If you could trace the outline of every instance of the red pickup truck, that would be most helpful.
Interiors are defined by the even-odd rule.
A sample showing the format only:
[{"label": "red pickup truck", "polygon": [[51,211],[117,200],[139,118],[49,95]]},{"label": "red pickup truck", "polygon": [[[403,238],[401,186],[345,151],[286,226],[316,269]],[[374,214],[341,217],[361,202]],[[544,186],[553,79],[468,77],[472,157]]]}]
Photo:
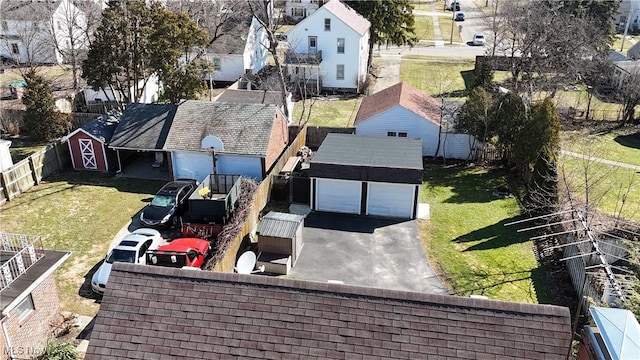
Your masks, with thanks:
[{"label": "red pickup truck", "polygon": [[181,267],[201,268],[209,255],[211,249],[209,241],[198,238],[178,238],[165,245],[160,246],[157,250],[147,251],[147,264],[170,267],[183,268]]}]

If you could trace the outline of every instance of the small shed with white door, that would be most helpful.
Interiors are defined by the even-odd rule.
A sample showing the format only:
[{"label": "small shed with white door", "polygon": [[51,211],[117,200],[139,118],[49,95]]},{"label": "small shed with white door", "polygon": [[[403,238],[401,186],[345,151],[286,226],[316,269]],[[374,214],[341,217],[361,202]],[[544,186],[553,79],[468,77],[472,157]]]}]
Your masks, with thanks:
[{"label": "small shed with white door", "polygon": [[292,256],[291,263],[294,266],[303,246],[302,232],[304,219],[303,215],[275,212],[272,211],[263,217],[257,230],[258,240],[258,248],[260,252],[265,252],[288,255]]},{"label": "small shed with white door", "polygon": [[114,110],[101,116],[70,133],[66,138],[69,148],[74,170],[85,170],[106,172],[117,168],[117,160],[115,151],[106,147],[111,139],[119,122],[121,116],[120,112]]},{"label": "small shed with white door", "polygon": [[410,219],[416,219],[420,188],[423,178],[422,143],[420,139],[332,134],[327,135],[311,162],[309,173],[311,180],[311,210]]}]

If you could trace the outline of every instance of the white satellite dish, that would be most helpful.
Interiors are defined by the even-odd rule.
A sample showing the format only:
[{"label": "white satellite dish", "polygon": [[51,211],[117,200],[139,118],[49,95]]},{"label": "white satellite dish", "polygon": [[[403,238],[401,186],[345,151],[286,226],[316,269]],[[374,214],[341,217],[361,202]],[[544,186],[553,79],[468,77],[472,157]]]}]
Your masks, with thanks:
[{"label": "white satellite dish", "polygon": [[207,149],[224,150],[224,146],[222,140],[216,136],[212,135],[207,135],[202,139],[201,144],[201,148],[203,149]]},{"label": "white satellite dish", "polygon": [[255,253],[251,251],[246,251],[241,255],[236,264],[236,272],[240,274],[251,274],[255,266],[257,258]]}]

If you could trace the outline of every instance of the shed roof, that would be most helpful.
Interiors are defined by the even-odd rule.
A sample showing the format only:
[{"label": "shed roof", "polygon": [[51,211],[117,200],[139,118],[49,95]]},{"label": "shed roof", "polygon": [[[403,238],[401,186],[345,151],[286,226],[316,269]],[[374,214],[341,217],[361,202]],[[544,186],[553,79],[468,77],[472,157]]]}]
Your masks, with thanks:
[{"label": "shed roof", "polygon": [[109,147],[114,148],[137,150],[161,150],[165,143],[168,134],[176,113],[177,105],[167,104],[150,104],[130,103],[126,108],[122,115],[119,123],[112,137]]},{"label": "shed roof", "polygon": [[257,233],[263,236],[276,237],[288,239],[293,239],[299,226],[304,221],[304,216],[296,214],[274,212],[272,211],[263,217],[258,228]]},{"label": "shed roof", "polygon": [[347,25],[353,29],[361,35],[363,35],[369,30],[371,23],[364,17],[356,11],[350,7],[339,0],[331,0],[322,7],[334,15]]},{"label": "shed roof", "polygon": [[628,310],[624,309],[597,307],[591,307],[589,310],[597,326],[604,341],[606,348],[613,359],[626,360],[637,359],[640,353],[640,325],[632,312]]},{"label": "shed roof", "polygon": [[[120,117],[123,115],[119,111],[114,110],[101,116],[86,124],[82,128],[82,130],[103,142],[104,143],[108,143],[111,139],[120,121]],[[75,131],[69,135],[69,137],[73,135]]]},{"label": "shed roof", "polygon": [[423,170],[422,151],[422,141],[418,139],[390,137],[381,137],[345,134],[329,133],[310,162],[312,168],[315,163],[393,168],[416,169]]},{"label": "shed roof", "polygon": [[361,103],[355,119],[355,125],[366,120],[373,116],[399,105],[419,115],[428,121],[439,124],[441,120],[441,107],[438,101],[430,96],[421,92],[412,86],[405,82],[400,82],[383,90],[363,99]]},{"label": "shed roof", "polygon": [[204,137],[211,135],[218,137],[223,142],[224,150],[215,152],[249,155],[266,155],[272,129],[276,121],[276,115],[279,111],[276,105],[268,104],[258,104],[215,102],[192,100],[187,100],[178,106],[171,128],[168,134],[164,149],[169,150],[202,151],[201,142]]},{"label": "shed roof", "polygon": [[227,358],[294,359],[396,358],[413,359],[439,355],[444,358],[473,358],[564,359],[571,337],[570,313],[567,307],[505,302],[445,295],[437,295],[259,276],[115,263],[95,324],[86,357],[93,359],[186,358],[211,359]]}]

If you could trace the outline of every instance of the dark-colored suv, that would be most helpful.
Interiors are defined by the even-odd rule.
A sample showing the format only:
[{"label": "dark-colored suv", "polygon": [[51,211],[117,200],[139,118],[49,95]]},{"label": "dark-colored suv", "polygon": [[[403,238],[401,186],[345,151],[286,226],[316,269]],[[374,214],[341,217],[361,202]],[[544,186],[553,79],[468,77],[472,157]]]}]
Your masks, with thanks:
[{"label": "dark-colored suv", "polygon": [[180,180],[167,183],[158,191],[150,203],[141,211],[140,220],[143,225],[149,227],[165,227],[173,225],[176,219],[183,214],[187,207],[187,202],[190,194],[195,190],[198,185],[196,181],[186,180]]}]

